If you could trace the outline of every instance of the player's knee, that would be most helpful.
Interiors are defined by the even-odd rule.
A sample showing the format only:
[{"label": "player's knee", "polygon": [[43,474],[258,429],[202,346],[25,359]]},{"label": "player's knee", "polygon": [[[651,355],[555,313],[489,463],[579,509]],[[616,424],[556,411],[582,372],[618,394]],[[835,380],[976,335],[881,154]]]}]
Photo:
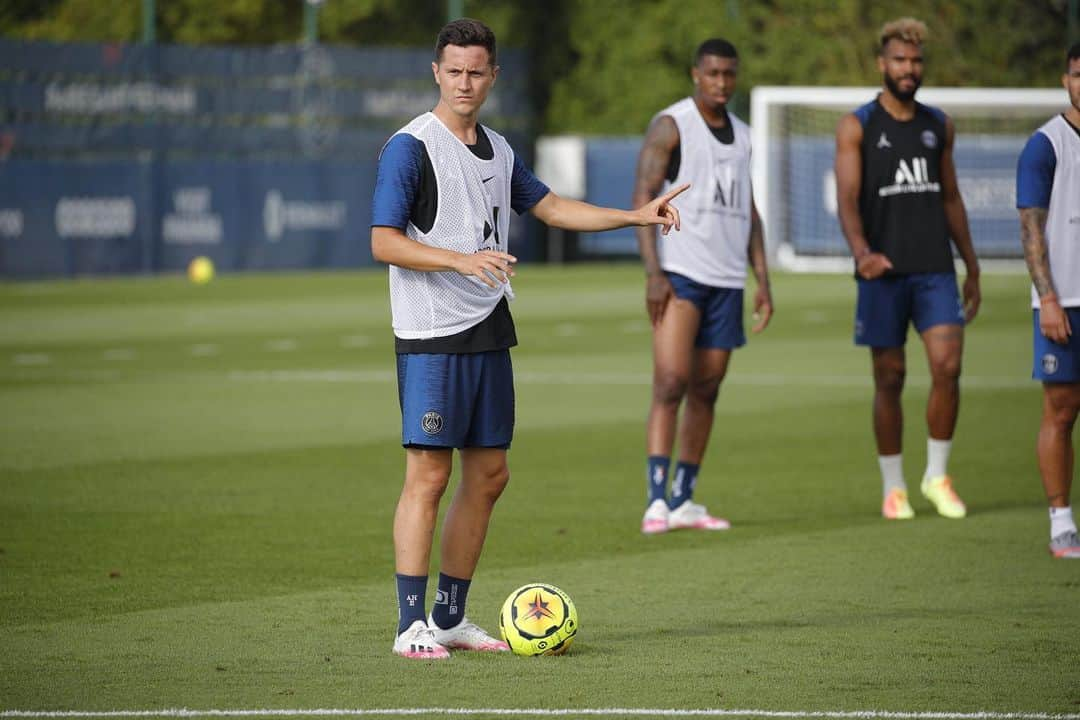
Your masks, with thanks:
[{"label": "player's knee", "polygon": [[493,503],[499,498],[509,482],[510,473],[507,464],[501,464],[484,468],[477,476],[477,482],[473,483],[474,488]]},{"label": "player's knee", "polygon": [[440,468],[430,468],[428,469],[414,469],[409,472],[406,479],[406,490],[414,496],[438,503],[445,492],[449,483],[450,473]]},{"label": "player's knee", "polygon": [[1070,434],[1080,413],[1080,398],[1051,398],[1051,402],[1047,404],[1045,411],[1048,420],[1062,430]]},{"label": "player's knee", "polygon": [[693,383],[689,389],[688,399],[692,400],[700,404],[711,407],[715,405],[718,397],[720,385],[722,378],[718,377]]},{"label": "player's knee", "polygon": [[687,393],[688,382],[685,376],[673,374],[660,374],[655,377],[653,391],[654,400],[658,403],[668,405],[678,405]]},{"label": "player's knee", "polygon": [[930,368],[932,380],[937,383],[949,383],[956,382],[960,376],[961,372],[961,358],[957,355],[935,360],[932,362]]},{"label": "player's knee", "polygon": [[906,375],[906,368],[904,362],[893,362],[889,363],[881,363],[874,366],[874,374],[875,388],[880,391],[895,393],[901,392],[904,386]]}]

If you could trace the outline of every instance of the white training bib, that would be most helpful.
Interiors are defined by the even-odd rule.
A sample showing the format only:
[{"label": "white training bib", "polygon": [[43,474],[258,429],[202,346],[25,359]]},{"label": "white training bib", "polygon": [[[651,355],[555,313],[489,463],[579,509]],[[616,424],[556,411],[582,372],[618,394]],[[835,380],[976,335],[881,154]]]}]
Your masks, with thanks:
[{"label": "white training bib", "polygon": [[[406,228],[406,235],[417,242],[462,253],[473,253],[483,250],[507,251],[509,227],[511,184],[514,154],[504,137],[483,126],[494,152],[491,160],[480,159],[430,112],[416,118],[397,132],[412,135],[424,144],[433,167],[437,186],[437,204],[435,221],[429,233],[422,232],[410,222]],[[514,297],[509,284],[497,283],[493,289],[475,277],[461,275],[453,271],[423,272],[390,265],[389,270],[392,323],[395,335],[402,339],[426,339],[450,336],[475,326],[489,316],[504,295]]]},{"label": "white training bib", "polygon": [[[1050,141],[1056,157],[1055,169],[1045,231],[1052,280],[1061,305],[1065,307],[1080,307],[1080,136],[1061,115],[1057,115],[1039,129]],[[1040,307],[1037,291],[1032,286],[1032,308]]]},{"label": "white training bib", "polygon": [[672,229],[668,235],[659,237],[658,250],[661,268],[709,286],[740,289],[745,286],[748,245],[751,223],[750,138],[749,127],[729,111],[728,117],[733,129],[734,142],[728,145],[717,140],[704,120],[692,98],[686,98],[659,112],[658,116],[669,115],[676,123],[680,137],[680,163],[677,177],[664,189],[690,182],[692,187],[673,201],[681,215],[681,230]]}]

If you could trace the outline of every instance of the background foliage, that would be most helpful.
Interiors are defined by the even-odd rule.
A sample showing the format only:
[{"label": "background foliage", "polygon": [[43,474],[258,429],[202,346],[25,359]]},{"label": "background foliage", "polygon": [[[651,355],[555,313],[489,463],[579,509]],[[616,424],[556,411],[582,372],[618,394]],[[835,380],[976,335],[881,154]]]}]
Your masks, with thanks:
[{"label": "background foliage", "polygon": [[[554,0],[538,3],[504,0],[463,0],[464,12],[493,26],[502,46],[528,49],[534,70],[527,80],[540,119],[539,132],[640,133],[655,111],[688,91],[687,70],[694,47],[708,36],[722,35],[736,44],[743,58],[736,109],[746,114],[748,90],[755,84],[806,85],[873,85],[879,82],[874,61],[876,31],[884,21],[904,14],[919,17],[929,24],[927,84],[947,86],[1052,86],[1057,83],[1068,32],[1069,0],[906,0],[900,3],[867,0]],[[302,0],[157,0],[157,41],[194,44],[267,44],[299,42],[303,25]],[[142,3],[137,0],[6,0],[0,7],[0,34],[22,38],[61,41],[137,42],[140,36]],[[446,0],[326,0],[319,15],[321,42],[352,45],[429,45],[448,14]]]}]

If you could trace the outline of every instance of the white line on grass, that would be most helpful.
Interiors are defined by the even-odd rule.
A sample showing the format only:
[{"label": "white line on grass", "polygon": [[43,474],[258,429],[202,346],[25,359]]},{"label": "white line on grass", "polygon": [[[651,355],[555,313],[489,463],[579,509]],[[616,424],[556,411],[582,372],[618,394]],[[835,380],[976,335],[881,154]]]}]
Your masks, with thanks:
[{"label": "white line on grass", "polygon": [[716,717],[851,720],[1080,720],[1080,714],[1032,712],[958,712],[848,711],[781,711],[750,709],[673,709],[651,708],[568,708],[560,709],[526,708],[432,708],[311,709],[213,709],[199,710],[184,708],[152,710],[79,711],[0,711],[0,718],[94,718],[165,717],[171,718],[214,717],[384,716],[446,715],[459,716],[491,715],[525,717],[605,716]]},{"label": "white line on grass", "polygon": [[[391,370],[359,370],[341,369],[319,370],[296,369],[268,371],[234,371],[229,374],[230,380],[253,382],[322,382],[335,383],[392,382],[397,375]],[[652,378],[647,373],[566,373],[515,371],[515,381],[525,384],[611,386],[649,386]],[[811,387],[816,386],[845,387],[871,387],[871,377],[859,375],[793,375],[754,373],[750,374],[734,374],[727,379],[726,384],[770,387],[779,386]],[[1036,383],[1025,377],[966,376],[961,378],[961,386],[972,389],[1018,389],[1034,387]],[[919,387],[929,386],[929,378],[909,378],[907,385]]]}]

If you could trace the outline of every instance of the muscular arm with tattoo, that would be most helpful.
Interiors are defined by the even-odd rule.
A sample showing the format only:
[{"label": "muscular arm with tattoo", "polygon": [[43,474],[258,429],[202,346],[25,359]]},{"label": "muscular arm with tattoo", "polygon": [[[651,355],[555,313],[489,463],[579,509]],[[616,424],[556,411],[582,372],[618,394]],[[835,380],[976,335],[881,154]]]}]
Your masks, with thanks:
[{"label": "muscular arm with tattoo", "polygon": [[[664,183],[672,154],[679,143],[679,134],[674,119],[665,115],[656,118],[648,129],[638,161],[633,201],[634,206],[640,206],[656,198]],[[655,327],[659,322],[673,293],[670,283],[660,268],[657,246],[657,234],[653,227],[638,227],[637,232],[639,250],[646,273],[646,304],[651,324]]]},{"label": "muscular arm with tattoo", "polygon": [[1045,230],[1048,212],[1047,208],[1028,207],[1019,209],[1021,224],[1021,236],[1025,259],[1034,286],[1040,301],[1040,329],[1044,336],[1060,344],[1066,343],[1072,331],[1067,315],[1059,304],[1050,269]]}]

